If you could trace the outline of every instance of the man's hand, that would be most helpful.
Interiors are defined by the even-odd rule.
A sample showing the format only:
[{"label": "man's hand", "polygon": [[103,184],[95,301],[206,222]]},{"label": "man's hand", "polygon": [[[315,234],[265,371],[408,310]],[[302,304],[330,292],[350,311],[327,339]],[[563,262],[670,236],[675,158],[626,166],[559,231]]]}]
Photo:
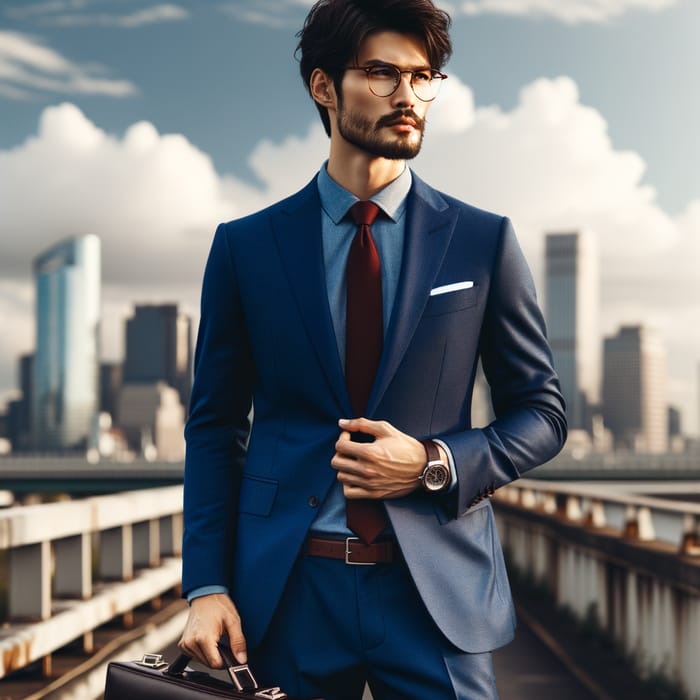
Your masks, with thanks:
[{"label": "man's hand", "polygon": [[[352,419],[341,419],[338,424],[343,430],[336,444],[336,453],[330,463],[338,472],[337,478],[342,483],[345,497],[351,499],[367,498],[374,499],[398,498],[413,492],[419,485],[419,478],[426,464],[425,448],[418,440],[400,431],[385,421],[373,421],[364,418]],[[352,432],[361,432],[374,436],[375,441],[362,443],[350,441]]]},{"label": "man's hand", "polygon": [[223,661],[217,647],[217,643],[223,634],[228,634],[231,649],[237,661],[242,664],[247,663],[246,643],[242,630],[240,617],[234,604],[228,595],[217,593],[196,598],[192,601],[186,626],[178,645],[183,652],[195,658],[210,668],[223,668]]}]

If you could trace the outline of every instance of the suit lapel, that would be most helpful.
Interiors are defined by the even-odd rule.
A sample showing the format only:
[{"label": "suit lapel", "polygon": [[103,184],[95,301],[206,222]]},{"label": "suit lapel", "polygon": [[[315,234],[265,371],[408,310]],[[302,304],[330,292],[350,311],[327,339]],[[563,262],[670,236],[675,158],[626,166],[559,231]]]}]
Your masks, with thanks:
[{"label": "suit lapel", "polygon": [[413,174],[413,185],[409,195],[402,267],[393,311],[385,340],[384,350],[366,415],[372,416],[401,362],[420,319],[450,242],[457,218],[457,212],[434,190]]},{"label": "suit lapel", "polygon": [[337,347],[337,342],[328,303],[323,256],[321,219],[320,212],[321,205],[315,177],[304,189],[284,202],[272,212],[272,226],[289,284],[310,341],[341,409],[340,415],[351,415],[349,399]]}]

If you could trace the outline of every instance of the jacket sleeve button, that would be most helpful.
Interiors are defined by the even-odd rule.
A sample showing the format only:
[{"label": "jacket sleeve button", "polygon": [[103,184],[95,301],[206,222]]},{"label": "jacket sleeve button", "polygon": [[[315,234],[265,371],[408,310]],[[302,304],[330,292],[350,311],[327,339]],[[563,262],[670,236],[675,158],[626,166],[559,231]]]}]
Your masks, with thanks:
[{"label": "jacket sleeve button", "polygon": [[310,496],[308,500],[308,505],[312,508],[316,508],[318,505],[318,498],[315,496]]}]

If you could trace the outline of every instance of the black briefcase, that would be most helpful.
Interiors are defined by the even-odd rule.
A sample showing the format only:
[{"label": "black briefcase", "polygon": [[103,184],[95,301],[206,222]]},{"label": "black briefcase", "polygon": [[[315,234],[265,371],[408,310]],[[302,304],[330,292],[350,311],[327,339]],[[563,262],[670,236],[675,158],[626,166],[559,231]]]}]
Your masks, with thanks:
[{"label": "black briefcase", "polygon": [[187,666],[190,660],[189,656],[182,654],[169,666],[160,654],[145,654],[141,661],[127,662],[112,662],[108,664],[104,700],[205,700],[237,698],[247,700],[254,700],[258,698],[262,700],[293,700],[278,687],[259,687],[252,673],[247,665],[237,665],[229,655],[223,656],[231,682],[222,681],[205,672],[193,670]]}]

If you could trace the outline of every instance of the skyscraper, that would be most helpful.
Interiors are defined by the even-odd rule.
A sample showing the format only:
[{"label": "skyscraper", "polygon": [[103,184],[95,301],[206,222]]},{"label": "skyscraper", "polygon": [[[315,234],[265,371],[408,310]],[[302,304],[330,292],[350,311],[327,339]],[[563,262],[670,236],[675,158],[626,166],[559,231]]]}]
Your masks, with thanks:
[{"label": "skyscraper", "polygon": [[26,354],[19,357],[18,370],[18,378],[22,398],[12,403],[11,423],[12,427],[10,438],[14,453],[32,449],[32,434],[33,412],[32,408],[34,373],[34,354]]},{"label": "skyscraper", "polygon": [[187,410],[191,388],[191,318],[179,311],[177,304],[163,304],[161,305],[136,305],[133,318],[126,320],[126,351],[123,372],[123,385],[132,384],[151,384],[163,382],[176,389],[183,407]]},{"label": "skyscraper", "polygon": [[546,319],[548,334],[553,353],[554,365],[559,375],[563,394],[567,405],[569,428],[591,430],[591,415],[593,407],[599,403],[600,391],[600,342],[598,325],[599,303],[599,281],[597,252],[594,247],[594,239],[589,235],[579,232],[550,234],[546,235],[545,269]]},{"label": "skyscraper", "polygon": [[35,448],[43,450],[60,450],[82,448],[89,436],[92,418],[98,409],[98,374],[101,264],[100,241],[94,234],[62,241],[38,256],[33,263],[36,283],[36,317],[37,327],[32,410]]},{"label": "skyscraper", "polygon": [[616,336],[604,339],[604,352],[603,413],[606,427],[612,432],[615,446],[640,452],[663,453],[668,449],[668,408],[666,392],[667,382],[666,359],[663,343],[658,334],[649,327],[639,326],[622,326]]},{"label": "skyscraper", "polygon": [[121,363],[107,362],[101,362],[99,369],[100,403],[100,412],[108,413],[116,421],[117,417],[117,404],[122,381],[122,367]]}]

